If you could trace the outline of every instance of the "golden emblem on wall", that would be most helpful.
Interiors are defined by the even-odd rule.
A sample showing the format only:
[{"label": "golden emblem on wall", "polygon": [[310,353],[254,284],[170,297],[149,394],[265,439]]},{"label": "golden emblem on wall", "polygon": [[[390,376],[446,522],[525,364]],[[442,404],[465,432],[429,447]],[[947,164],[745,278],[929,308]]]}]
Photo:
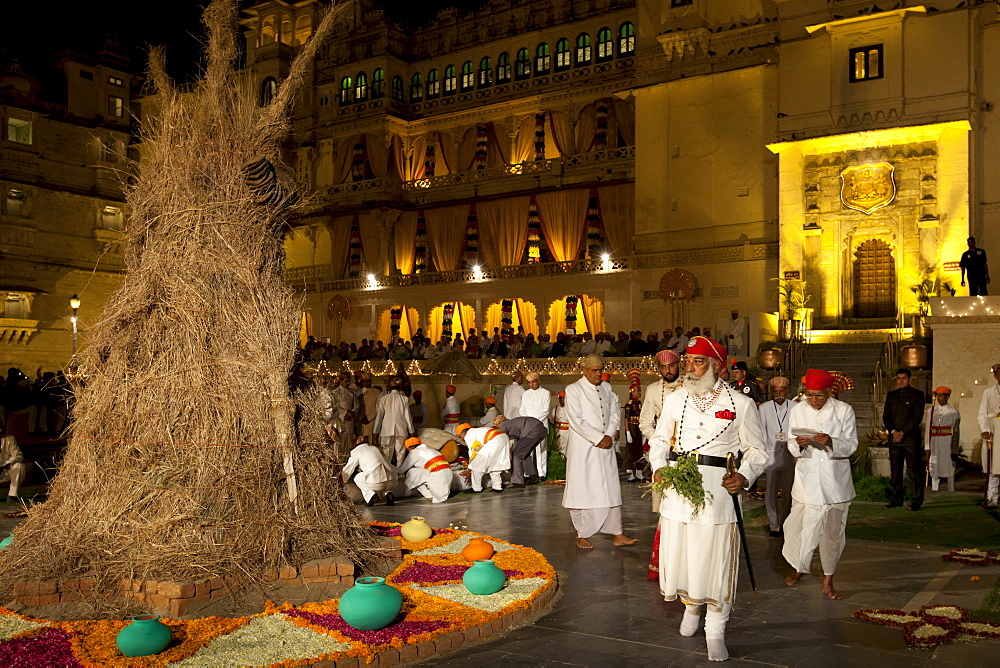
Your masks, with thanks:
[{"label": "golden emblem on wall", "polygon": [[891,164],[884,162],[878,162],[848,167],[842,171],[841,176],[842,181],[841,198],[843,204],[849,208],[868,214],[892,202],[896,195],[896,187],[893,176],[894,168]]}]

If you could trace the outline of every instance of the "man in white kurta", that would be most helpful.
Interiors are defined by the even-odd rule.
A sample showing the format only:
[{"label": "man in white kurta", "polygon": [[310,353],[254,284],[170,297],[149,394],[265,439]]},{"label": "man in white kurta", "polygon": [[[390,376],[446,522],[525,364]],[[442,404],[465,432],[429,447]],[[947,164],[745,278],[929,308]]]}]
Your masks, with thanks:
[{"label": "man in white kurta", "polygon": [[735,357],[743,357],[747,355],[746,340],[748,325],[747,318],[740,316],[737,309],[731,310],[731,319],[727,325],[726,336],[727,344],[729,348],[729,354]]},{"label": "man in white kurta", "polygon": [[985,390],[982,396],[978,414],[978,421],[981,431],[983,442],[981,450],[983,470],[988,474],[988,478],[986,500],[982,507],[986,509],[993,509],[997,507],[1000,494],[1000,448],[993,442],[1000,419],[1000,363],[992,365],[992,372],[998,384]]},{"label": "man in white kurta", "polygon": [[[709,659],[714,662],[729,659],[724,636],[736,589],[740,543],[732,495],[743,489],[763,471],[767,459],[755,403],[732,388],[719,377],[727,358],[726,348],[708,337],[692,337],[688,342],[684,386],[666,397],[650,446],[649,458],[654,470],[654,480],[660,480],[659,470],[682,453],[696,454],[706,496],[706,506],[699,510],[685,497],[672,488],[666,490],[659,507],[661,536],[659,556],[659,584],[665,601],[680,599],[686,605],[679,633],[691,637],[697,630],[702,609],[706,606],[705,631]],[[727,455],[743,455],[737,471],[729,475],[725,469]]]},{"label": "man in white kurta", "polygon": [[339,454],[348,453],[349,444],[354,443],[355,420],[359,411],[359,399],[351,387],[352,377],[350,371],[338,372],[336,384],[331,391],[331,401],[337,428],[341,436],[340,442],[341,446]]},{"label": "man in white kurta", "polygon": [[455,397],[456,389],[454,385],[447,385],[445,389],[446,391],[446,400],[440,412],[444,430],[454,434],[459,423],[460,411],[460,406],[458,401]]},{"label": "man in white kurta", "polygon": [[381,449],[365,441],[361,441],[351,450],[349,458],[342,471],[342,479],[346,484],[354,474],[354,482],[360,490],[367,505],[372,506],[380,496],[384,494],[386,505],[394,505],[394,496],[391,490],[395,488],[397,481],[397,470],[386,458]]},{"label": "man in white kurta", "polygon": [[[639,428],[644,438],[648,441],[652,438],[665,398],[677,389],[682,386],[683,380],[680,376],[680,358],[679,353],[672,349],[665,349],[658,352],[655,357],[661,378],[647,386],[641,405],[639,424]],[[661,496],[655,490],[651,492],[652,512],[658,513]]]},{"label": "man in white kurta", "polygon": [[795,570],[784,581],[790,586],[798,582],[802,575],[810,571],[813,555],[818,546],[824,574],[822,591],[830,599],[844,598],[834,589],[833,576],[846,542],[845,534],[848,512],[855,493],[852,479],[850,457],[858,447],[855,415],[852,406],[831,397],[834,377],[824,370],[809,369],[804,377],[805,400],[795,405],[789,415],[788,451],[797,459],[795,478],[792,489],[793,508],[785,524],[785,540],[781,554]]},{"label": "man in white kurta", "polygon": [[381,446],[387,460],[392,461],[394,455],[397,467],[406,457],[405,439],[413,433],[413,427],[408,406],[409,400],[399,389],[401,382],[398,377],[393,376],[388,379],[387,384],[389,391],[379,397],[376,407],[376,413],[374,425],[374,432],[379,437]]},{"label": "man in white kurta", "polygon": [[[551,396],[548,390],[541,387],[539,373],[531,372],[526,375],[526,379],[529,386],[522,395],[520,406],[520,416],[535,418],[548,428],[551,405]],[[547,460],[548,454],[547,439],[542,439],[540,443],[534,448],[535,466],[539,478],[544,481],[547,477]],[[518,416],[505,415],[509,418]]]},{"label": "man in white kurta", "polygon": [[404,475],[404,483],[407,497],[415,491],[425,498],[431,499],[433,503],[442,503],[448,500],[451,490],[453,473],[445,457],[438,451],[421,442],[420,438],[412,437],[404,441],[408,453],[398,471]]},{"label": "man in white kurta", "polygon": [[788,414],[792,404],[786,399],[790,380],[777,375],[769,381],[774,399],[763,403],[757,408],[768,459],[765,469],[766,482],[765,503],[769,521],[771,537],[779,537],[783,535],[782,527],[790,512],[792,503],[791,492],[795,474],[796,460],[790,453],[787,446],[788,432]]},{"label": "man in white kurta", "polygon": [[946,478],[949,492],[954,492],[955,467],[951,454],[957,451],[960,428],[960,413],[948,403],[951,395],[951,389],[943,386],[935,389],[934,401],[927,410],[924,429],[925,458],[928,463],[928,471],[933,491],[938,491],[941,478]]},{"label": "man in white kurta", "polygon": [[569,428],[569,424],[566,417],[565,398],[565,391],[562,391],[557,394],[558,403],[552,409],[552,421],[556,429],[557,448],[565,457],[566,447],[568,443]]},{"label": "man in white kurta", "polygon": [[492,426],[499,414],[499,413],[496,407],[496,399],[492,397],[487,397],[484,402],[485,404],[486,410],[482,418],[479,419],[479,426]]},{"label": "man in white kurta", "polygon": [[512,375],[512,383],[504,388],[503,400],[501,408],[504,416],[509,418],[521,416],[520,410],[521,400],[525,390],[523,386],[524,376],[521,370],[515,370]]},{"label": "man in white kurta", "polygon": [[469,448],[470,461],[468,466],[471,487],[474,492],[483,492],[482,480],[487,474],[490,478],[492,491],[499,493],[503,491],[502,473],[511,469],[511,443],[509,437],[501,431],[492,427],[471,428],[467,423],[458,426],[457,435],[463,439]]},{"label": "man in white kurta", "polygon": [[0,469],[0,483],[10,482],[6,499],[9,504],[19,502],[19,487],[27,475],[27,467],[23,462],[23,454],[18,445],[15,437],[11,435],[5,435],[4,427],[0,427]]},{"label": "man in white kurta", "polygon": [[624,535],[622,529],[622,500],[617,461],[613,448],[621,425],[621,411],[618,398],[608,383],[600,382],[605,362],[601,356],[591,355],[581,361],[583,377],[565,388],[566,418],[569,426],[566,450],[566,481],[562,505],[569,510],[577,535],[577,547],[584,549],[593,549],[589,538],[597,532],[614,535],[613,544],[617,546],[633,545],[637,540]]}]

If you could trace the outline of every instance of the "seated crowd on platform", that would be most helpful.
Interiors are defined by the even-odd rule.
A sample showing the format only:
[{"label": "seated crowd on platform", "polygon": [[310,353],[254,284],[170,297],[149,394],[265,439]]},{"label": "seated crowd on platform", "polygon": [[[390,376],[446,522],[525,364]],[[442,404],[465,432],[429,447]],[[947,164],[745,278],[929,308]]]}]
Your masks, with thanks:
[{"label": "seated crowd on platform", "polygon": [[[56,435],[62,432],[67,422],[68,407],[72,393],[68,382],[62,372],[42,372],[42,367],[38,368],[33,381],[18,368],[12,367],[7,370],[6,378],[0,377],[0,425],[7,427],[8,433],[19,432],[25,437],[29,434],[46,435]],[[24,418],[15,418],[21,414]]]},{"label": "seated crowd on platform", "polygon": [[466,339],[459,333],[451,336],[443,336],[435,345],[419,328],[410,341],[396,337],[387,344],[380,340],[363,339],[361,344],[342,342],[338,345],[322,342],[311,336],[301,353],[302,361],[338,360],[347,361],[386,360],[430,360],[454,350],[462,352],[470,359],[490,358],[505,359],[580,357],[595,354],[607,357],[634,357],[651,356],[662,350],[683,351],[691,336],[710,335],[710,329],[706,327],[703,332],[698,326],[687,332],[679,326],[672,331],[666,328],[662,334],[618,331],[617,338],[606,332],[574,334],[559,332],[553,342],[549,334],[541,334],[537,337],[519,327],[514,331],[501,332],[500,328],[494,328],[492,335],[485,331],[470,330]]}]

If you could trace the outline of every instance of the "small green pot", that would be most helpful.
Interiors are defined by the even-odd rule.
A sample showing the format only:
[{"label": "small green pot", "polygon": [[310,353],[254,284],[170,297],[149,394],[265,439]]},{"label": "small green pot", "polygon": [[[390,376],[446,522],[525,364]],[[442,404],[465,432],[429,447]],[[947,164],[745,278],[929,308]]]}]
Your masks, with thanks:
[{"label": "small green pot", "polygon": [[364,577],[358,579],[353,587],[343,594],[339,601],[339,614],[346,623],[359,630],[369,631],[382,629],[391,624],[400,613],[403,603],[403,596],[398,590],[387,584],[383,577]]},{"label": "small green pot", "polygon": [[493,560],[478,560],[463,574],[463,584],[470,593],[477,595],[489,595],[500,591],[506,583],[506,576],[503,571],[495,565]]},{"label": "small green pot", "polygon": [[169,646],[172,639],[172,632],[169,626],[159,621],[159,616],[151,613],[145,613],[132,618],[132,623],[122,629],[116,637],[116,644],[121,653],[130,657],[139,657],[155,655],[163,651]]}]

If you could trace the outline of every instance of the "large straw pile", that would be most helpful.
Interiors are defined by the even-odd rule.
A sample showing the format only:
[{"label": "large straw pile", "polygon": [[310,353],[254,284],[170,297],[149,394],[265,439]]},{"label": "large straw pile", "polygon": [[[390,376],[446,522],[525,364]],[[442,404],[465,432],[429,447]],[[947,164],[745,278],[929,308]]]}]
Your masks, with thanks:
[{"label": "large straw pile", "polygon": [[293,204],[260,204],[261,194],[248,186],[244,166],[265,159],[278,166],[280,141],[288,131],[288,110],[320,43],[333,26],[332,10],[299,56],[273,102],[262,109],[234,72],[236,1],[214,0],[204,13],[209,36],[206,73],[194,92],[181,94],[164,73],[162,52],[153,53],[150,72],[161,104],[154,123],[144,129],[141,174],[127,196],[133,213],[128,231],[125,282],[108,303],[80,360],[88,380],[78,393],[73,430],[64,461],[46,503],[33,509],[15,534],[14,547],[0,552],[0,587],[9,588],[11,581],[96,576],[109,585],[119,578],[182,580],[215,575],[254,580],[267,568],[340,553],[376,573],[384,567],[376,540],[334,479],[335,460],[326,444],[315,394],[292,395],[287,384],[297,337],[299,304],[283,281],[282,229]]}]

